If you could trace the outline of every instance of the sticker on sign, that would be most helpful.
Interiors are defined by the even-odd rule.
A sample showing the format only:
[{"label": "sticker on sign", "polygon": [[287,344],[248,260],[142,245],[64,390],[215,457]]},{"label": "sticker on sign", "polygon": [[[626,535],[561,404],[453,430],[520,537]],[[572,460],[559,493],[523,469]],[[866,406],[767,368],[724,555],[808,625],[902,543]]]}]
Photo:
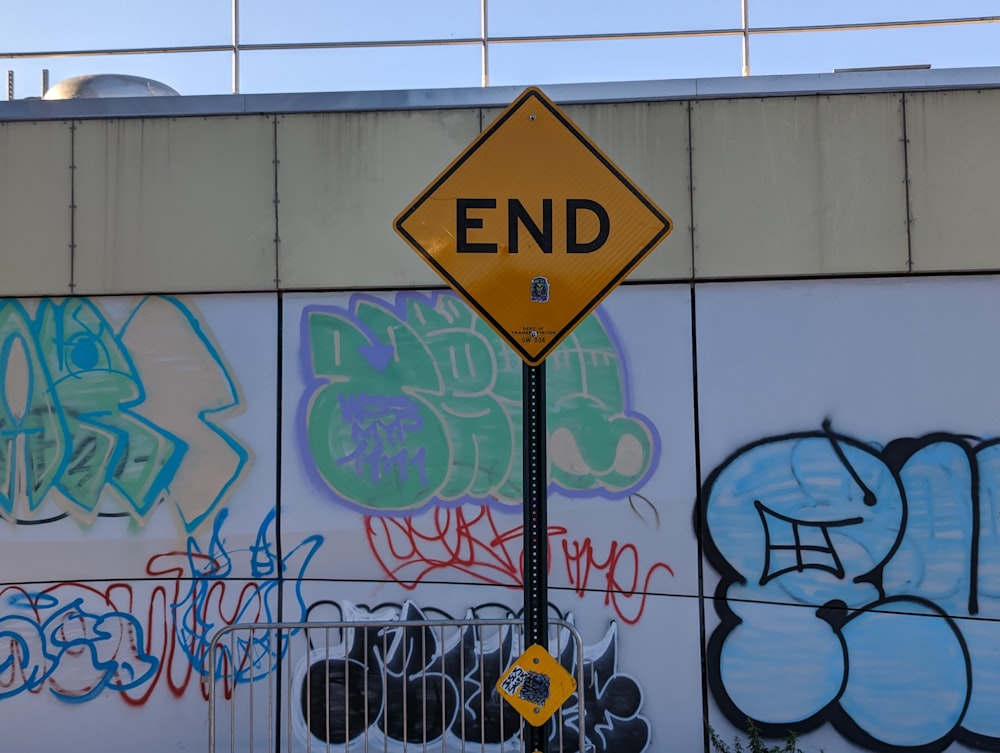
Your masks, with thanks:
[{"label": "sticker on sign", "polygon": [[537,365],[672,231],[672,221],[538,88],[528,88],[395,219],[394,230],[530,365]]},{"label": "sticker on sign", "polygon": [[540,726],[552,716],[575,691],[577,686],[575,678],[539,644],[533,644],[512,664],[496,683],[496,689],[521,715],[531,726]]}]

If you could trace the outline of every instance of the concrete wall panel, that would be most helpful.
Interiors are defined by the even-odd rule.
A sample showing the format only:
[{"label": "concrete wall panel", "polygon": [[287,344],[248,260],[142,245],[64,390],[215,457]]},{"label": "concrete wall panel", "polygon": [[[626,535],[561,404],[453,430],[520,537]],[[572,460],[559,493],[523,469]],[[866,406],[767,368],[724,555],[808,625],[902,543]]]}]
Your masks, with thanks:
[{"label": "concrete wall panel", "polygon": [[563,109],[589,138],[674,221],[674,230],[633,273],[629,279],[682,279],[691,277],[691,250],[689,226],[690,208],[690,175],[688,153],[688,123],[687,102],[669,102],[665,103],[632,103],[568,106]]},{"label": "concrete wall panel", "polygon": [[86,121],[76,124],[77,231],[76,278],[79,293],[266,289],[275,287],[274,232],[273,127],[271,117],[254,117]]},{"label": "concrete wall panel", "polygon": [[997,198],[1000,194],[1000,143],[997,138],[997,124],[1000,120],[1000,91],[952,91],[907,94],[912,248],[915,271],[994,269],[1000,267],[1000,215]]},{"label": "concrete wall panel", "polygon": [[696,276],[702,277],[901,272],[907,269],[906,223],[902,121],[897,94],[702,101],[693,103],[692,124]]},{"label": "concrete wall panel", "polygon": [[478,108],[465,110],[349,113],[286,116],[279,120],[279,155],[278,188],[280,203],[280,237],[279,276],[283,288],[408,286],[443,284],[439,276],[393,232],[392,221],[478,134],[481,120]]},{"label": "concrete wall panel", "polygon": [[71,214],[71,132],[67,122],[0,122],[0,227],[3,233],[3,271],[0,275],[0,295],[28,295],[46,292],[69,292],[71,269],[70,234]]}]

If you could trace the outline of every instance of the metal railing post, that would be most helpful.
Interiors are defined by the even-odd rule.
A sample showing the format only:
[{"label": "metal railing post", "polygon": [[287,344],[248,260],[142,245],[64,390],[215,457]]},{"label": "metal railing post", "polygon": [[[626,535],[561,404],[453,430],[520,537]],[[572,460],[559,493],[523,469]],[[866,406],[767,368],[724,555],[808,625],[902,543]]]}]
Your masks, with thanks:
[{"label": "metal railing post", "polygon": [[742,76],[750,76],[750,40],[749,17],[749,0],[742,0],[742,12],[741,16],[742,32]]},{"label": "metal railing post", "polygon": [[240,94],[240,35],[239,0],[232,0],[231,20],[232,26],[232,94]]},{"label": "metal railing post", "polygon": [[488,0],[481,0],[481,37],[482,41],[481,52],[481,87],[489,87],[489,46],[488,23]]}]

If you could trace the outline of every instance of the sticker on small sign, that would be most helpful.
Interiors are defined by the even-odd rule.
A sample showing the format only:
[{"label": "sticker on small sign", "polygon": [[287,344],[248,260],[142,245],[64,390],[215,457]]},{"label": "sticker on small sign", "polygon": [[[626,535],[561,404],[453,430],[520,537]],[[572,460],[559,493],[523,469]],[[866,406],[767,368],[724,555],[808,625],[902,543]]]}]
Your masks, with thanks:
[{"label": "sticker on small sign", "polygon": [[531,280],[531,299],[533,302],[544,303],[549,301],[549,290],[550,288],[548,280],[543,276],[538,276]]},{"label": "sticker on small sign", "polygon": [[511,666],[498,681],[496,687],[499,692],[521,715],[531,726],[540,726],[551,717],[576,690],[576,679],[541,646],[536,644],[529,647]]}]

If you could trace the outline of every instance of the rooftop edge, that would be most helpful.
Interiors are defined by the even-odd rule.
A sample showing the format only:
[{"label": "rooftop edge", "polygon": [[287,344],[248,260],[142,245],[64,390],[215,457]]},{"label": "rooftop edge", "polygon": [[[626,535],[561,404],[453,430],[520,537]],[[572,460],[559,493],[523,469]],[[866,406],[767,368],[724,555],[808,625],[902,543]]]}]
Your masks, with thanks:
[{"label": "rooftop edge", "polygon": [[[526,86],[508,86],[406,90],[132,97],[59,100],[26,99],[0,102],[0,122],[110,118],[208,116],[255,114],[286,114],[312,112],[348,112],[486,107],[506,107]],[[561,104],[583,104],[780,96],[1000,88],[1000,67],[847,71],[834,73],[539,85],[551,99]]]}]

